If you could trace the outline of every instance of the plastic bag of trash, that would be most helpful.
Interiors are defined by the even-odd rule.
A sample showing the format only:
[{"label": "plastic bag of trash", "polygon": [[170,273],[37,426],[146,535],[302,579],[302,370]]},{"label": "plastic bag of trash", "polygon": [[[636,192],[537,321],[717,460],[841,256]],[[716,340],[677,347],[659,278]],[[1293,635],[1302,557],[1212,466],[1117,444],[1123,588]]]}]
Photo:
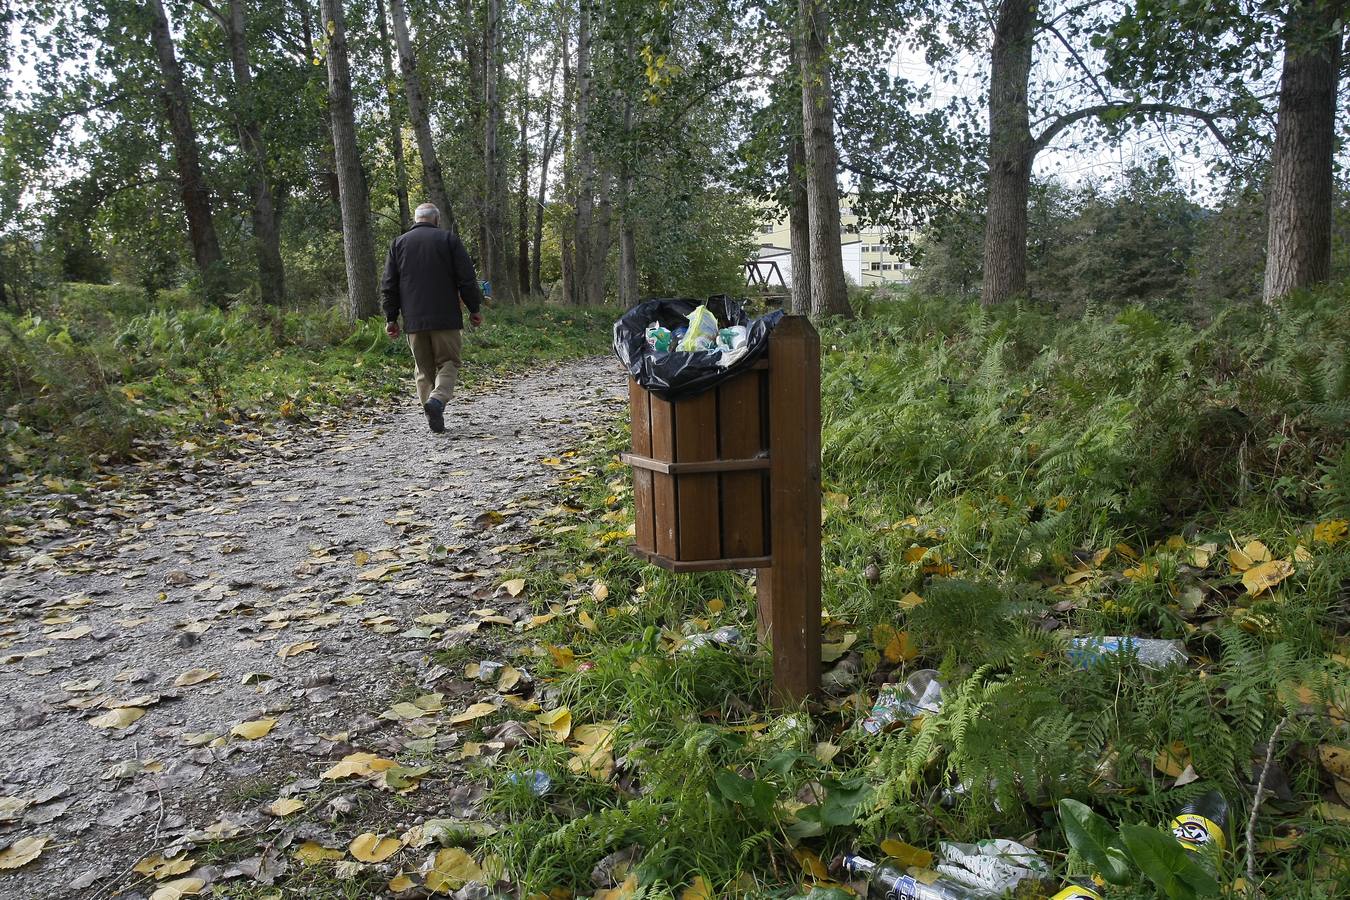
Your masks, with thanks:
[{"label": "plastic bag of trash", "polygon": [[[769,334],[783,316],[782,310],[751,320],[739,303],[725,296],[714,296],[704,303],[688,299],[654,299],[638,304],[622,316],[613,327],[613,344],[616,355],[640,386],[666,400],[676,400],[698,395],[751,366],[767,349]],[[699,321],[713,325],[710,335],[697,331],[689,317],[700,307],[706,307],[707,316],[700,314]],[[710,349],[679,350],[691,337],[711,337]],[[677,349],[662,350],[661,331],[668,331],[674,339],[670,344]],[[738,329],[724,341],[722,331]]]}]

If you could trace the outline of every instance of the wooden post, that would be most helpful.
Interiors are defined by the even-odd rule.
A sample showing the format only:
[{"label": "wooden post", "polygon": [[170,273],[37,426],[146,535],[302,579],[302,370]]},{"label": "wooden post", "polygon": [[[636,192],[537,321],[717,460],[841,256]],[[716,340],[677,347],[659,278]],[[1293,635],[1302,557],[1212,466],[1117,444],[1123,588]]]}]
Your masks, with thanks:
[{"label": "wooden post", "polygon": [[769,341],[768,399],[770,439],[770,505],[772,569],[759,569],[758,598],[761,631],[768,631],[772,643],[774,694],[776,702],[792,705],[818,692],[820,686],[821,602],[820,357],[819,336],[805,316],[787,316],[778,324]]}]

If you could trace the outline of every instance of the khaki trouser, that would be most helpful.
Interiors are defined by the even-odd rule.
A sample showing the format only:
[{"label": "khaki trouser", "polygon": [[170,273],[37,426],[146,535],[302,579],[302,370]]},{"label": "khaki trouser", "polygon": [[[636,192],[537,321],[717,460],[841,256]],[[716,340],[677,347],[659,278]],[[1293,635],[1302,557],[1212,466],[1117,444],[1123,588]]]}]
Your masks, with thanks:
[{"label": "khaki trouser", "polygon": [[408,333],[407,337],[415,363],[417,391],[421,402],[425,405],[429,398],[433,397],[447,404],[452,399],[461,362],[462,330],[438,330],[432,331]]}]

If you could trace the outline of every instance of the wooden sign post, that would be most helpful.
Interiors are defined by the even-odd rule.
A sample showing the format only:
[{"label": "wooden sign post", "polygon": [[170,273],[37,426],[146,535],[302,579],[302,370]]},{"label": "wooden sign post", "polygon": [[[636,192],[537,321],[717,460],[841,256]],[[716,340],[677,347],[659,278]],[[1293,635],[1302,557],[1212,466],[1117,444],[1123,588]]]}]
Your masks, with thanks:
[{"label": "wooden sign post", "polygon": [[634,469],[635,555],[675,573],[750,568],[758,571],[758,636],[772,645],[775,701],[788,706],[817,693],[820,683],[821,550],[820,515],[820,351],[818,335],[805,317],[784,317],[770,337],[766,359],[705,393],[675,402],[660,399],[630,380],[633,450],[622,457]]}]

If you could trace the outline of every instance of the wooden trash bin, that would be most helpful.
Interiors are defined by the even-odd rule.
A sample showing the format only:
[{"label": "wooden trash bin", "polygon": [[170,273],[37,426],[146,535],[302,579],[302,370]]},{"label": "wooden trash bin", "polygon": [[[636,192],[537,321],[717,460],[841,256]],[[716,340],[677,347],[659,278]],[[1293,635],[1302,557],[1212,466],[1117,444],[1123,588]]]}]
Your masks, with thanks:
[{"label": "wooden trash bin", "polygon": [[621,457],[634,471],[635,540],[633,554],[676,573],[737,569],[757,569],[759,634],[773,645],[774,694],[782,702],[795,703],[815,693],[820,687],[821,499],[820,470],[820,352],[818,335],[805,317],[787,316],[771,334],[765,359],[704,393],[674,402],[660,399],[629,379],[633,450]]},{"label": "wooden trash bin", "polygon": [[695,397],[672,402],[656,397],[629,379],[633,452],[624,454],[623,461],[633,467],[636,517],[634,554],[673,572],[760,568],[770,564],[768,409],[767,361],[761,360],[748,370]]}]

